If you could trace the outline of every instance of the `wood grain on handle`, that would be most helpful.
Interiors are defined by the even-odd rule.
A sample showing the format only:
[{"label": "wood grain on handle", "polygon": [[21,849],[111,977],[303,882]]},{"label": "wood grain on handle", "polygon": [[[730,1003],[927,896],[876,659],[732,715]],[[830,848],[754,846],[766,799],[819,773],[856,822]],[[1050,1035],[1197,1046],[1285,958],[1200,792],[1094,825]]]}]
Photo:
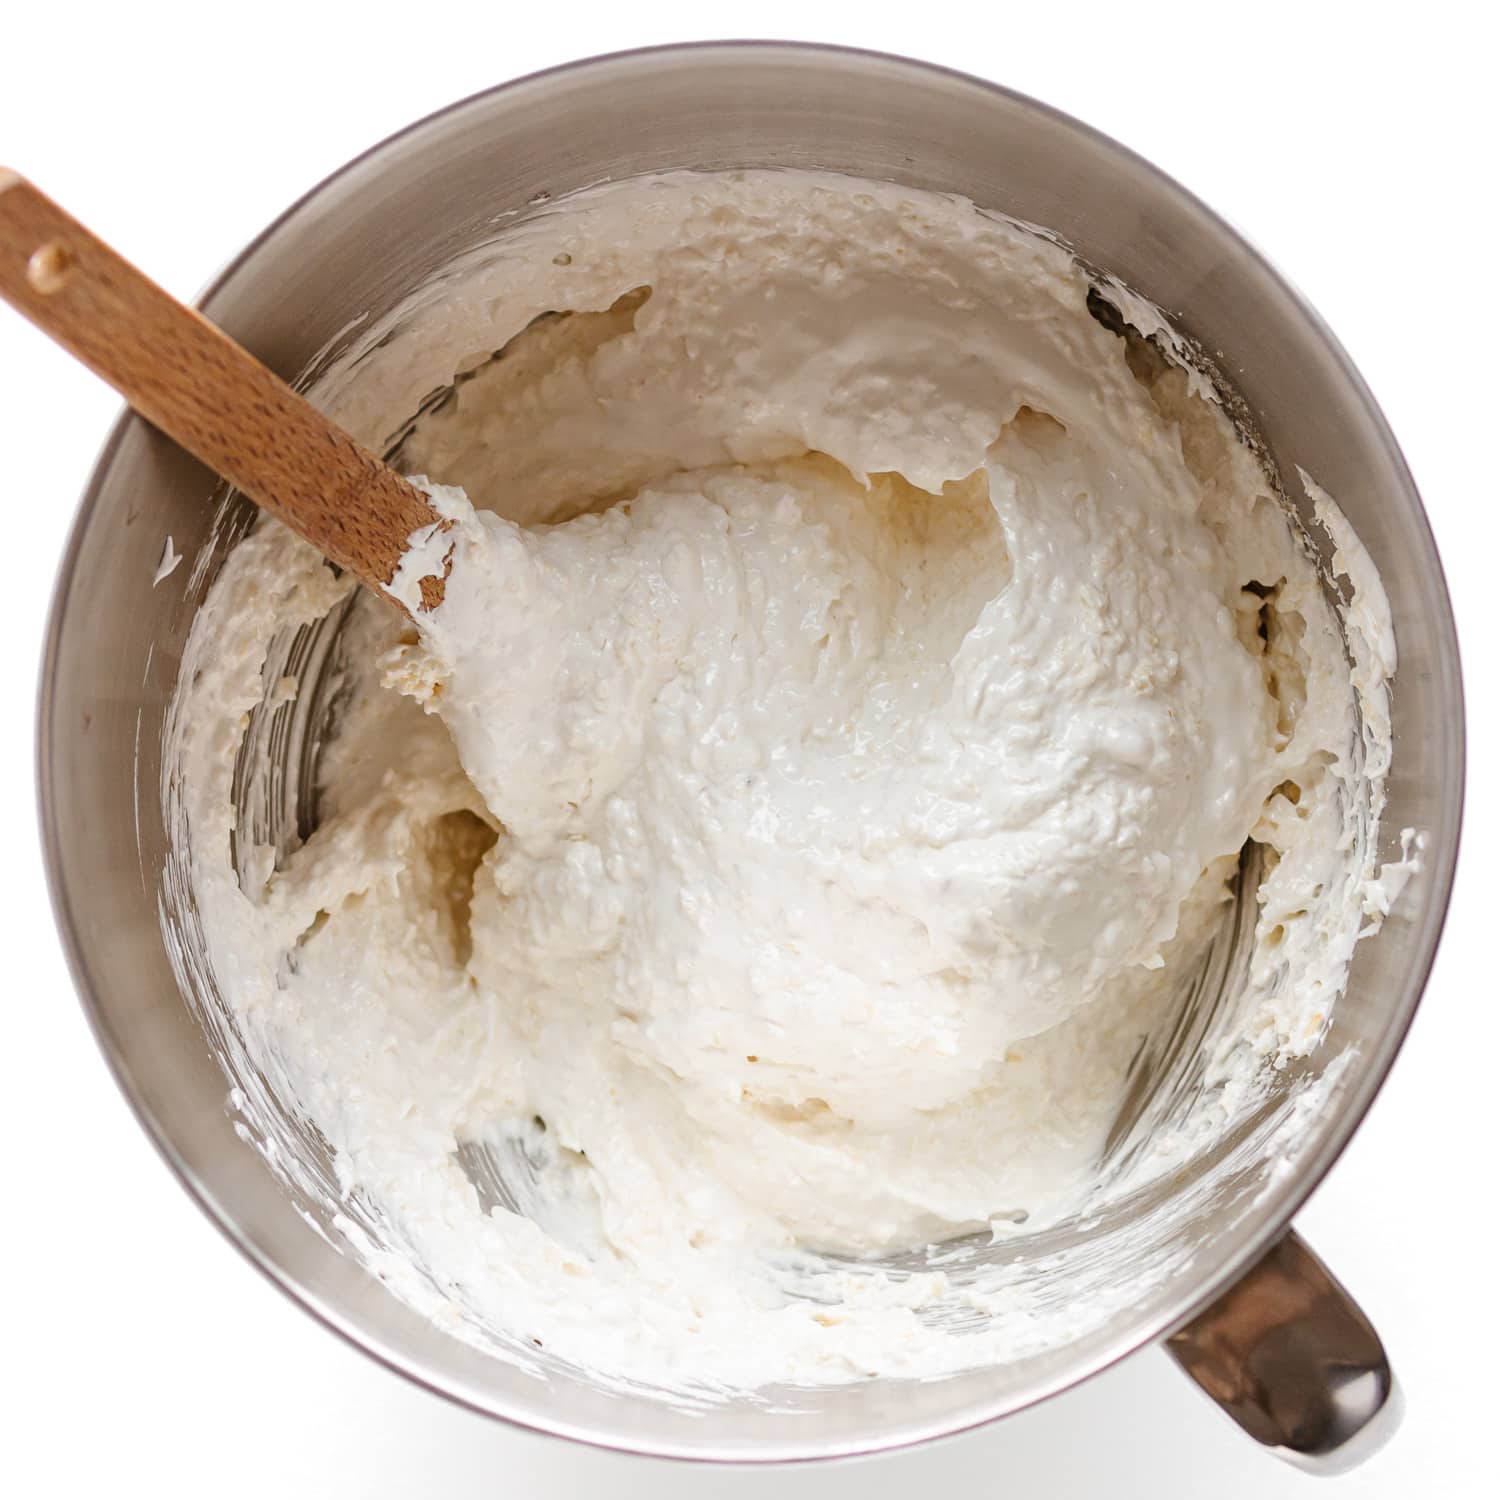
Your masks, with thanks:
[{"label": "wood grain on handle", "polygon": [[[392,578],[411,533],[441,520],[426,496],[313,407],[261,363],[200,314],[178,302],[16,173],[0,167],[0,295],[117,390],[138,413],[375,591]],[[429,577],[421,583],[424,609],[442,599],[443,580]]]}]

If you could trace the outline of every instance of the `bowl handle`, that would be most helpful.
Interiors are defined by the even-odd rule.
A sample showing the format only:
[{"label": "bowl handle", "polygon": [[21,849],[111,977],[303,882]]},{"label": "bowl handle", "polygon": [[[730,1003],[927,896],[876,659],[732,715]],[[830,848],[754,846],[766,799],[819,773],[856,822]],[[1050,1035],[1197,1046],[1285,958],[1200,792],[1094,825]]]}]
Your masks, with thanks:
[{"label": "bowl handle", "polygon": [[1399,1424],[1403,1402],[1380,1339],[1359,1306],[1294,1230],[1288,1230],[1260,1261],[1206,1309],[1166,1341],[1167,1350],[1187,1374],[1250,1436],[1296,1466],[1321,1474],[1340,1473],[1363,1461],[1383,1445]]}]

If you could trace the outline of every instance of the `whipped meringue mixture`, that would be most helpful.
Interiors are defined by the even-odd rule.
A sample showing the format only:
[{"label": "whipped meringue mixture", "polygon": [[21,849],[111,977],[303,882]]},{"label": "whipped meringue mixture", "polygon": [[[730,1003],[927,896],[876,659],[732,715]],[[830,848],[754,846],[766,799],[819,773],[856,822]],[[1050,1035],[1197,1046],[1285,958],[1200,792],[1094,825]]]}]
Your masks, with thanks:
[{"label": "whipped meringue mixture", "polygon": [[[658,1387],[714,1389],[960,1369],[1024,1352],[1034,1319],[1001,1265],[965,1280],[944,1269],[944,1246],[1025,1241],[1190,1158],[1276,1068],[1316,1043],[1357,939],[1380,918],[1374,854],[1389,724],[1377,710],[1396,660],[1374,570],[1355,581],[1363,628],[1345,631],[1291,510],[1173,335],[1044,236],[951,198],[825,175],[764,172],[658,177],[591,190],[523,221],[380,325],[316,389],[324,406],[422,480],[451,528],[416,539],[392,588],[419,623],[356,589],[278,525],[264,520],[229,554],[198,614],[169,733],[167,795],[209,984],[232,1021],[238,1105],[280,1172],[310,1171],[264,1121],[277,1108],[316,1129],[344,1237],[401,1294],[464,1337]],[[1217,1101],[1119,1164],[1135,1063],[1173,1024],[1236,921],[1247,927],[1224,1026],[1200,1067]],[[452,562],[443,605],[422,616],[418,580]]]}]

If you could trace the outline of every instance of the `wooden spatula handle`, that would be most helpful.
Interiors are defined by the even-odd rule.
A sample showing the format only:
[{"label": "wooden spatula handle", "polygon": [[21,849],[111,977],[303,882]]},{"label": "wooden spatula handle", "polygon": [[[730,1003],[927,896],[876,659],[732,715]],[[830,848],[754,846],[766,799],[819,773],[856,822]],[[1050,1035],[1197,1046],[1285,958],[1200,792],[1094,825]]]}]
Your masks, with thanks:
[{"label": "wooden spatula handle", "polygon": [[[360,580],[372,586],[390,581],[410,534],[439,520],[427,497],[344,432],[223,332],[164,291],[24,179],[0,167],[0,295],[119,391],[137,412]],[[441,579],[427,579],[423,587],[426,608],[441,600]]]}]

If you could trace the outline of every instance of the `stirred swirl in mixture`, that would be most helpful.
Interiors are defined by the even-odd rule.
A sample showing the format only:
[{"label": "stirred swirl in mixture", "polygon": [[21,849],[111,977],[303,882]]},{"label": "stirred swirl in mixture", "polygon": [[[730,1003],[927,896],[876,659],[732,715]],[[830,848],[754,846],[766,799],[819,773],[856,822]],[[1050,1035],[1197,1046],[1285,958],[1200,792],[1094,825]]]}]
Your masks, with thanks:
[{"label": "stirred swirl in mixture", "polygon": [[[361,598],[345,624],[338,714],[320,765],[320,826],[280,858],[229,858],[232,765],[274,633],[338,607],[351,586],[275,525],[263,524],[231,556],[194,631],[215,641],[180,717],[197,894],[216,974],[273,1073],[334,1146],[343,1173],[444,1298],[505,1335],[620,1375],[737,1384],[951,1368],[1004,1356],[1006,1320],[958,1340],[923,1313],[946,1290],[942,1274],[835,1273],[814,1251],[852,1257],[1059,1219],[1087,1202],[1130,1061],[1202,955],[1249,837],[1269,848],[1261,931],[1359,925],[1337,832],[1355,722],[1350,673],[1312,562],[1250,449],[1186,368],[1090,314],[1091,281],[1058,245],[954,199],[804,173],[657,178],[588,193],[509,235],[346,380],[333,405],[359,432],[387,433],[457,367],[469,374],[406,432],[399,453],[454,525],[417,545],[395,589],[417,613],[416,579],[453,553],[445,603],[415,626]],[[1245,1010],[1253,1052],[1297,1047],[1315,1031],[1296,1007]]]}]

